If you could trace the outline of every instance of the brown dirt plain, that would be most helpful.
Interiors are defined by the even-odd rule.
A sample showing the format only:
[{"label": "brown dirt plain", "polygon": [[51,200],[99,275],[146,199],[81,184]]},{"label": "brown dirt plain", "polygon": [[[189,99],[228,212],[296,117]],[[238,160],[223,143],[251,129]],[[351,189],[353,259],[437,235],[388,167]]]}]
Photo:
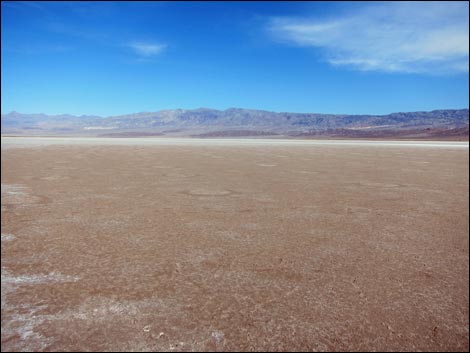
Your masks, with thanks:
[{"label": "brown dirt plain", "polygon": [[2,150],[1,264],[2,268],[1,350],[108,351],[284,351],[288,350],[311,351],[469,351],[469,149],[343,146],[52,146]]}]

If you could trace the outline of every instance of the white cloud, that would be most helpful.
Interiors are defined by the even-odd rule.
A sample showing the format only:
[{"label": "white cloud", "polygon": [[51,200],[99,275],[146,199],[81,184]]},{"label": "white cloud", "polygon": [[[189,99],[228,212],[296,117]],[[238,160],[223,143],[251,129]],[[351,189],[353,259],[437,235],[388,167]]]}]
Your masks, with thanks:
[{"label": "white cloud", "polygon": [[160,53],[166,48],[166,44],[161,44],[145,42],[134,42],[127,45],[134,50],[136,54],[137,54],[142,57],[147,58],[151,57]]},{"label": "white cloud", "polygon": [[377,3],[370,5],[362,5],[354,11],[347,14],[326,19],[281,17],[271,19],[268,28],[276,39],[302,46],[321,48],[326,60],[333,65],[350,67],[361,70],[397,72],[436,73],[468,72],[469,58],[469,6],[467,1],[455,2],[399,2]]}]

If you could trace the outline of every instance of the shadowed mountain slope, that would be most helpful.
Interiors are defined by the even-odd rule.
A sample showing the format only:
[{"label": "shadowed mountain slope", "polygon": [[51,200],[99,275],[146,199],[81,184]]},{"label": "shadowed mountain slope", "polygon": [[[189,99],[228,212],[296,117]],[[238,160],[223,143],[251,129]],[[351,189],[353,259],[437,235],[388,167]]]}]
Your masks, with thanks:
[{"label": "shadowed mountain slope", "polygon": [[6,134],[35,135],[52,135],[56,134],[106,136],[155,136],[159,135],[212,137],[221,136],[304,136],[384,137],[392,136],[415,135],[431,135],[442,136],[449,135],[468,136],[469,109],[451,110],[438,110],[427,112],[394,113],[386,115],[343,115],[304,113],[291,113],[233,108],[222,110],[200,108],[192,110],[176,109],[108,117],[63,115],[27,114],[13,112],[1,116],[1,133]]}]

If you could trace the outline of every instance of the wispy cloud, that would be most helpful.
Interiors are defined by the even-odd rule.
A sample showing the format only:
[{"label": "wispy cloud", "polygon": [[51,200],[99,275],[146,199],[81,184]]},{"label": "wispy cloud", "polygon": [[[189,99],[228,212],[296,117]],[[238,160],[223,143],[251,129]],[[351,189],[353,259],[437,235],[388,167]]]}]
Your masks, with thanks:
[{"label": "wispy cloud", "polygon": [[129,47],[134,50],[135,53],[141,57],[145,58],[149,58],[161,53],[166,47],[166,45],[164,44],[153,43],[147,42],[133,42],[128,44]]},{"label": "wispy cloud", "polygon": [[372,5],[363,5],[351,13],[326,19],[289,17],[270,18],[268,29],[276,39],[302,46],[321,48],[325,58],[331,65],[351,67],[355,69],[393,72],[442,73],[468,72],[469,60],[469,2],[443,2],[402,2],[376,3]]}]

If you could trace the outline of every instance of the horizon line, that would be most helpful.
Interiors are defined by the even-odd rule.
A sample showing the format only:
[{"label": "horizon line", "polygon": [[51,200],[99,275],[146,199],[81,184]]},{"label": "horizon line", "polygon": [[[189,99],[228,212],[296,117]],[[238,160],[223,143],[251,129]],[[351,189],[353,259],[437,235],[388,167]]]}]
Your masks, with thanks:
[{"label": "horizon line", "polygon": [[425,112],[427,113],[436,111],[451,110],[469,110],[469,107],[463,108],[443,108],[428,110],[399,111],[394,111],[384,114],[375,114],[353,113],[335,113],[313,112],[304,112],[282,111],[278,111],[262,109],[229,107],[225,109],[219,109],[203,107],[199,107],[197,108],[188,109],[184,108],[163,109],[152,111],[144,111],[114,115],[106,115],[106,116],[91,114],[72,114],[68,113],[50,114],[41,112],[25,113],[14,110],[7,113],[1,113],[2,117],[9,114],[36,115],[57,116],[66,115],[70,115],[74,117],[79,117],[90,116],[102,118],[108,118],[128,115],[145,114],[157,113],[167,111],[172,111],[181,110],[186,111],[209,110],[222,112],[235,109],[242,110],[247,110],[262,111],[271,113],[282,114],[288,113],[295,114],[313,114],[326,115],[349,116],[385,116],[393,114],[406,113],[414,113]]}]

